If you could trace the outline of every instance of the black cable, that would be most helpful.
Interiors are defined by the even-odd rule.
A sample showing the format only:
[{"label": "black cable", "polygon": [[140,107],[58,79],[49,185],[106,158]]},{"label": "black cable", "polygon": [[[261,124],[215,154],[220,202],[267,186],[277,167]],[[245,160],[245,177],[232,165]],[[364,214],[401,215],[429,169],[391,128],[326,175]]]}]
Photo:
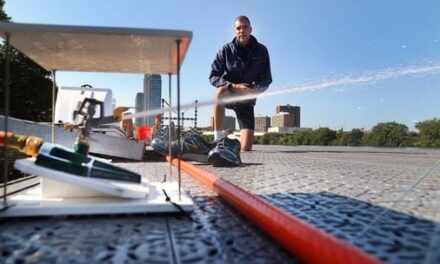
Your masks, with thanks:
[{"label": "black cable", "polygon": [[181,206],[171,200],[171,199],[166,192],[165,189],[162,189],[163,192],[166,198],[165,201],[170,203],[178,209],[180,213],[181,213],[185,216],[190,220],[193,221],[192,217],[191,217],[190,213],[186,212]]},{"label": "black cable", "polygon": [[164,184],[167,180],[167,176],[166,173],[164,173],[163,178],[162,184],[163,182]]}]

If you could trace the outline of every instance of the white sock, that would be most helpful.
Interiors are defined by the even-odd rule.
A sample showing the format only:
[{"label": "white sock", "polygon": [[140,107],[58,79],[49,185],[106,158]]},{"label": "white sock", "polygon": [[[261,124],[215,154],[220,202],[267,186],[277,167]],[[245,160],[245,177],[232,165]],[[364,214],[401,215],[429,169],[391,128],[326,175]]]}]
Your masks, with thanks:
[{"label": "white sock", "polygon": [[222,135],[223,134],[221,130],[214,130],[214,140],[220,139]]}]

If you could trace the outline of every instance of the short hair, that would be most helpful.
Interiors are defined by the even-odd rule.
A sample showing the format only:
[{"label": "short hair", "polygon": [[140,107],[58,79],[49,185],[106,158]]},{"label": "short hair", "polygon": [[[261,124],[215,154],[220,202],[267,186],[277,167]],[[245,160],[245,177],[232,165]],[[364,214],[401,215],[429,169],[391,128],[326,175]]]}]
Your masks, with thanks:
[{"label": "short hair", "polygon": [[248,17],[243,15],[238,16],[234,21],[234,23],[237,21],[243,21],[243,20],[247,22],[249,25],[250,27],[251,23]]}]

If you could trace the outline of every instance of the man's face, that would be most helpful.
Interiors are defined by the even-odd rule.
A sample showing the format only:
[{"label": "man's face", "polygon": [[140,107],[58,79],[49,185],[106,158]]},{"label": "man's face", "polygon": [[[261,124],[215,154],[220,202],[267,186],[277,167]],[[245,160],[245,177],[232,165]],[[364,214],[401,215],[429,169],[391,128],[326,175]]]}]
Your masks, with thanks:
[{"label": "man's face", "polygon": [[249,42],[250,37],[252,29],[248,22],[245,20],[239,20],[234,22],[234,30],[235,36],[241,46],[247,46],[247,45]]}]

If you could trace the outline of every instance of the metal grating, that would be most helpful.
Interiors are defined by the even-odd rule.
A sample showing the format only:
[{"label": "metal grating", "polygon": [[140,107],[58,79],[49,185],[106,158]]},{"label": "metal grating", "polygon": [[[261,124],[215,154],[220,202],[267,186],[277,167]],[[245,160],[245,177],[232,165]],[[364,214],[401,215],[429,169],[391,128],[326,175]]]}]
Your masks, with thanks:
[{"label": "metal grating", "polygon": [[300,146],[296,147],[280,146],[256,146],[256,151],[242,153],[243,166],[238,168],[221,168],[205,167],[210,171],[262,198],[305,221],[372,254],[378,258],[390,263],[440,263],[439,243],[440,215],[440,151],[427,149],[402,149]]},{"label": "metal grating", "polygon": [[[178,214],[168,215],[142,215],[35,218],[16,220],[9,220],[0,224],[0,262],[11,263],[172,263],[299,263],[295,259],[213,193],[196,181],[183,173],[183,188],[189,191],[195,202],[195,209],[190,217]],[[123,165],[155,180],[160,180],[168,170],[166,163],[124,163]],[[178,174],[174,168],[174,175]]]}]

